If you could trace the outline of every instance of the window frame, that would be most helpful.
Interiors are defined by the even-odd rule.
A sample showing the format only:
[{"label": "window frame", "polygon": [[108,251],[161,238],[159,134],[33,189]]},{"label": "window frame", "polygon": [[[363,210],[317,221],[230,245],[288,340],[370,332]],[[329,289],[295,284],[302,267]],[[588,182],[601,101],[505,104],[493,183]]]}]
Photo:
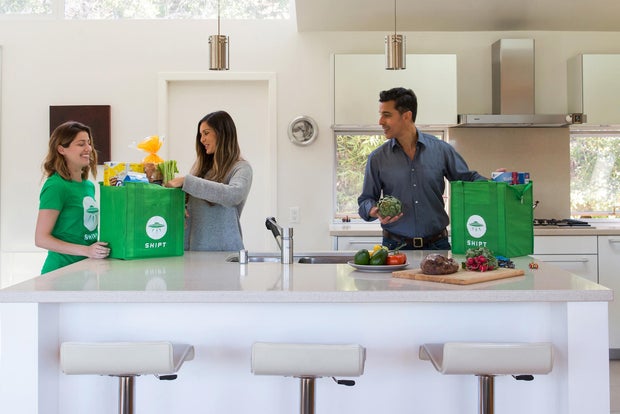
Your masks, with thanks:
[{"label": "window frame", "polygon": [[[384,135],[383,128],[379,125],[358,125],[334,124],[332,127],[333,139],[333,143],[332,194],[332,220],[335,224],[343,222],[344,217],[338,213],[337,175],[338,171],[337,142],[338,135]],[[449,129],[452,125],[434,124],[416,124],[417,129],[422,132],[431,134],[449,143]],[[444,196],[445,202],[445,208],[449,213],[449,185],[447,185]],[[356,217],[349,217],[351,223],[367,223],[358,216]]]},{"label": "window frame", "polygon": [[[584,138],[593,137],[605,137],[614,136],[620,139],[620,124],[599,125],[579,124],[574,124],[569,126],[569,132],[571,141],[575,137],[580,137]],[[598,216],[607,215],[607,218],[584,218],[590,221],[596,221],[603,222],[612,221],[616,222],[620,221],[620,206],[612,206],[612,211],[572,211],[572,202],[571,201],[570,212],[570,216],[573,218],[580,218],[583,216]]]}]

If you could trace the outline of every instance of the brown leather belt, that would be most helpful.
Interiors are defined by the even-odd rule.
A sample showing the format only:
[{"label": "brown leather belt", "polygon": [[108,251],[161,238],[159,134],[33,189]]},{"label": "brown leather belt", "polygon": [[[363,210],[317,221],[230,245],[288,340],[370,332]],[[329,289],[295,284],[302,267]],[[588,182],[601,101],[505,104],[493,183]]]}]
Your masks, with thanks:
[{"label": "brown leather belt", "polygon": [[448,237],[448,233],[446,229],[443,229],[442,231],[434,235],[425,237],[419,237],[409,238],[394,234],[386,230],[383,230],[383,237],[389,239],[404,243],[415,248],[422,248],[427,247],[432,244],[441,239]]}]

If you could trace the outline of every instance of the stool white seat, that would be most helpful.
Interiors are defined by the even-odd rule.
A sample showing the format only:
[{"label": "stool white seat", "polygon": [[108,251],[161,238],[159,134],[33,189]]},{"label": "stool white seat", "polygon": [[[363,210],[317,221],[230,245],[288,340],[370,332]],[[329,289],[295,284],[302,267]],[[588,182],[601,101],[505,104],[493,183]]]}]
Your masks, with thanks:
[{"label": "stool white seat", "polygon": [[450,375],[475,375],[479,377],[479,414],[494,414],[494,376],[501,375],[513,375],[517,379],[531,380],[533,374],[548,374],[553,369],[553,346],[549,343],[499,343],[477,342],[450,342],[444,343],[422,344],[419,349],[419,359],[424,360],[430,360],[436,370],[443,374]]},{"label": "stool white seat", "polygon": [[154,341],[150,342],[65,342],[61,344],[60,353],[61,368],[64,373],[70,375],[106,375],[119,377],[119,414],[133,414],[134,408],[134,377],[142,375],[154,375],[162,379],[175,379],[177,373],[184,362],[194,358],[194,347],[186,344],[179,344],[163,341]]},{"label": "stool white seat", "polygon": [[[365,361],[365,348],[356,344],[311,344],[289,343],[275,343],[257,342],[252,345],[252,372],[256,375],[271,375],[288,376],[300,378],[300,414],[313,414],[315,409],[315,379],[322,377],[356,377],[363,374]],[[353,385],[354,381],[336,381],[340,384],[347,385]]]}]

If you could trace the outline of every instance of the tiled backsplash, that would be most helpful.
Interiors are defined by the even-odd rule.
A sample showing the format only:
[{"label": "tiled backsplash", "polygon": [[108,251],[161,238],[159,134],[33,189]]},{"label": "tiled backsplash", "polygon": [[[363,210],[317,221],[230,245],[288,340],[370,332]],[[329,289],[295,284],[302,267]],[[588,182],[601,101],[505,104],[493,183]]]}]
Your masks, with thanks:
[{"label": "tiled backsplash", "polygon": [[537,218],[566,218],[570,216],[570,135],[568,127],[561,128],[451,128],[449,134],[450,142],[465,159],[470,168],[487,177],[498,168],[505,168],[509,171],[528,171],[534,184],[534,200],[541,201],[534,212]]}]

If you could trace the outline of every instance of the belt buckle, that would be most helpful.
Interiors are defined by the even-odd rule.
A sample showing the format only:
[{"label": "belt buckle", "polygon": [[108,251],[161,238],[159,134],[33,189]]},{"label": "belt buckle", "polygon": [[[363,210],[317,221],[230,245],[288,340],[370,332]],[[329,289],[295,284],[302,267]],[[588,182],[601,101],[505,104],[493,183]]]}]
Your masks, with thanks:
[{"label": "belt buckle", "polygon": [[413,243],[413,247],[416,248],[422,248],[424,243],[423,242],[423,238],[421,237],[415,237],[412,239]]}]

